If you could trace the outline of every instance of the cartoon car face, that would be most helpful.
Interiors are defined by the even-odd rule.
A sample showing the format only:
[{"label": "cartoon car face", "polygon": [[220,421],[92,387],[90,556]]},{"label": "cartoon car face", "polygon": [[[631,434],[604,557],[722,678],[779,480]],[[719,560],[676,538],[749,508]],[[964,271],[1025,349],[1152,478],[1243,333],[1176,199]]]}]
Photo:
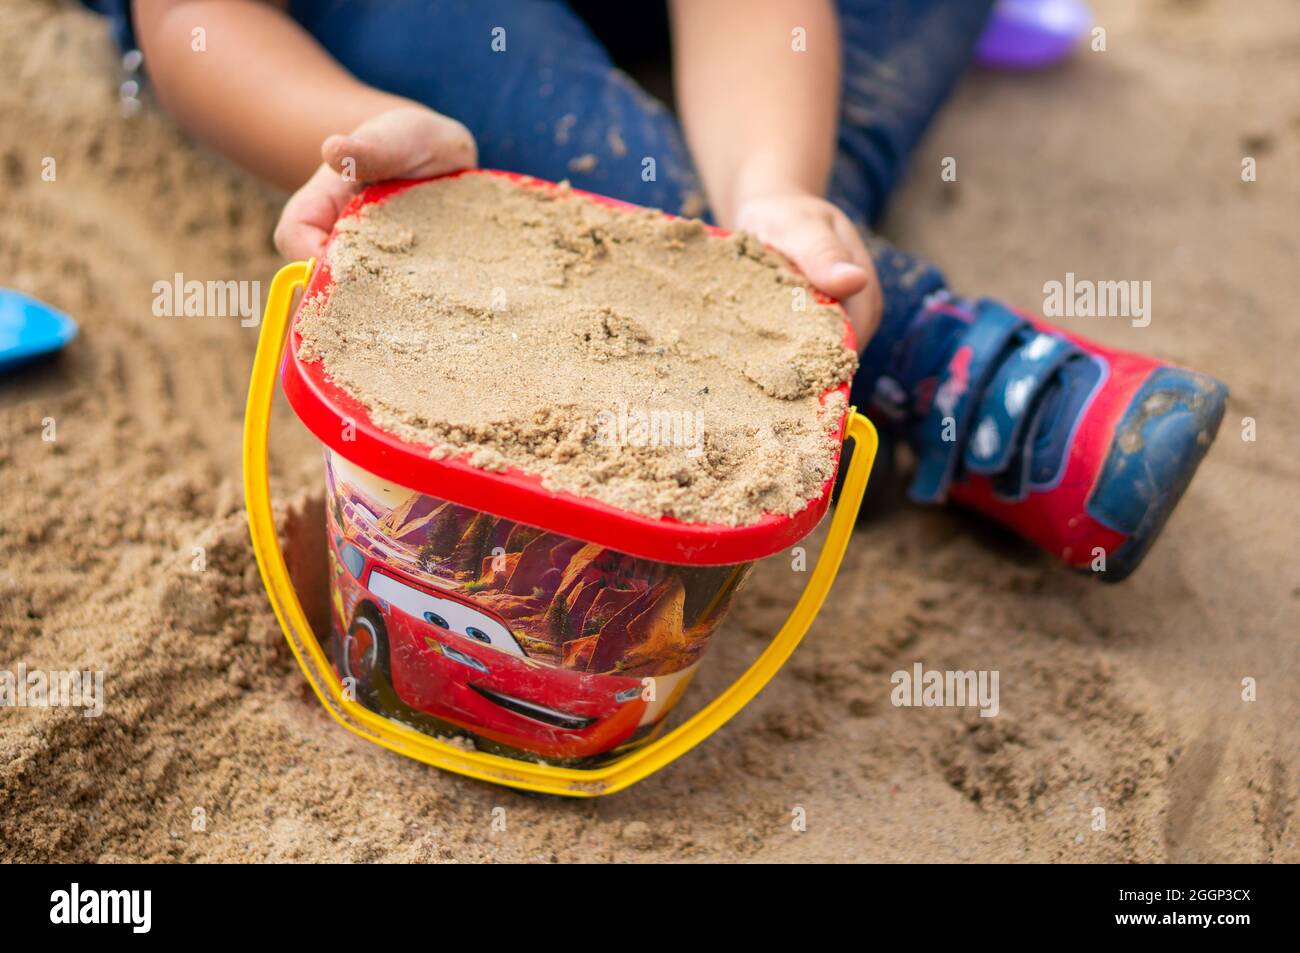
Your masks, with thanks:
[{"label": "cartoon car face", "polygon": [[509,654],[523,657],[524,653],[506,624],[469,603],[430,587],[424,588],[404,580],[386,567],[376,566],[371,569],[366,585],[371,594],[382,603],[387,603],[414,618]]},{"label": "cartoon car face", "polygon": [[436,718],[502,745],[556,759],[584,758],[612,750],[648,732],[667,704],[643,700],[642,678],[611,674],[596,674],[559,668],[529,657],[505,620],[462,596],[417,578],[363,553],[355,546],[337,537],[330,540],[336,557],[338,594],[333,605],[343,635],[337,661],[341,677],[354,677],[359,701],[383,715],[400,717],[402,706]]}]

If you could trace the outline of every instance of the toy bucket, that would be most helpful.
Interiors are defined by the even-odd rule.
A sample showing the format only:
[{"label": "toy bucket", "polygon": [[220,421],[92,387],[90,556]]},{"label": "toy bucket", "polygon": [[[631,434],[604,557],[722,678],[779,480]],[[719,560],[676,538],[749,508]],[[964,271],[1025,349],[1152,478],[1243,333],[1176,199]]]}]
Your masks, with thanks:
[{"label": "toy bucket", "polygon": [[[670,731],[664,727],[754,562],[793,546],[815,528],[830,507],[834,478],[794,516],[765,515],[753,524],[733,528],[650,518],[594,500],[544,489],[539,477],[514,469],[490,472],[387,433],[372,422],[366,408],[327,379],[320,364],[299,360],[299,335],[289,327],[294,295],[328,294],[328,263],[292,263],[279,271],[270,288],[250,385],[244,433],[245,491],[254,551],[276,615],[307,680],[332,716],[356,734],[436,767],[522,789],[579,797],[612,793],[650,774],[708,737],[757,694],[796,648],[830,588],[852,529],[876,448],[876,431],[849,407],[839,433],[854,446],[824,547],[789,618],[755,662],[728,689]],[[326,448],[326,511],[330,572],[331,630],[323,645],[309,625],[287,571],[272,517],[267,474],[267,440],[277,364],[289,404]],[[345,217],[416,182],[371,186],[344,211]],[[630,207],[600,196],[586,197],[616,207]],[[530,188],[555,186],[523,178]]]}]

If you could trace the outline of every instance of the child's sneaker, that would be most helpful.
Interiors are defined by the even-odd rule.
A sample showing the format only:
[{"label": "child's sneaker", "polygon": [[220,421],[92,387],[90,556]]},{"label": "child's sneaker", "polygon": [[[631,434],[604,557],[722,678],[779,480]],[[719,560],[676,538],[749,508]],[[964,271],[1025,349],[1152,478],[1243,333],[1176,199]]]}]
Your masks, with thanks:
[{"label": "child's sneaker", "polygon": [[1161,530],[1215,436],[1226,406],[1227,386],[1212,377],[1127,352],[1106,349],[988,299],[970,303],[942,293],[931,298],[898,347],[893,367],[878,380],[871,403],[873,416],[895,425],[915,450],[919,463],[908,493],[917,502],[935,503],[950,499],[998,520],[1080,570],[1092,569],[1109,582],[1121,580],[1135,569]]}]

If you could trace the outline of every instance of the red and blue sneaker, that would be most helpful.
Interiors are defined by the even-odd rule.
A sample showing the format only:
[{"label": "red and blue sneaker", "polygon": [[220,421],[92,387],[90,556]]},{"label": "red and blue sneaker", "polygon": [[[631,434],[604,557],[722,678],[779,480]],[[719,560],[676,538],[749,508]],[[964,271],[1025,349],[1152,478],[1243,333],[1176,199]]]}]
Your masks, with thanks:
[{"label": "red and blue sneaker", "polygon": [[972,303],[941,292],[929,298],[895,351],[894,365],[877,380],[871,400],[872,415],[910,442],[919,462],[908,495],[923,504],[952,501],[994,518],[1079,570],[1091,570],[1107,581],[1123,580],[1137,567],[1159,534],[1213,440],[1224,413],[1228,388],[1215,378],[1132,353],[1109,349],[1048,326],[1039,319],[986,298]]}]

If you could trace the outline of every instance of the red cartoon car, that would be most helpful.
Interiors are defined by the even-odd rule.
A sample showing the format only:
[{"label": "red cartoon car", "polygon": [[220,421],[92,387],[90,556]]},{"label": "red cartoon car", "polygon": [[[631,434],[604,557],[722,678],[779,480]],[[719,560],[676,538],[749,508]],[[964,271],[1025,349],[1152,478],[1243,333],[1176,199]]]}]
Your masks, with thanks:
[{"label": "red cartoon car", "polygon": [[580,759],[607,752],[648,733],[664,704],[644,701],[642,678],[567,670],[529,657],[505,620],[461,596],[425,582],[365,554],[350,542],[331,540],[339,566],[341,599],[334,604],[342,636],[335,660],[341,676],[355,679],[358,701],[386,716],[402,718],[402,706],[451,724],[495,743],[554,759]]}]

